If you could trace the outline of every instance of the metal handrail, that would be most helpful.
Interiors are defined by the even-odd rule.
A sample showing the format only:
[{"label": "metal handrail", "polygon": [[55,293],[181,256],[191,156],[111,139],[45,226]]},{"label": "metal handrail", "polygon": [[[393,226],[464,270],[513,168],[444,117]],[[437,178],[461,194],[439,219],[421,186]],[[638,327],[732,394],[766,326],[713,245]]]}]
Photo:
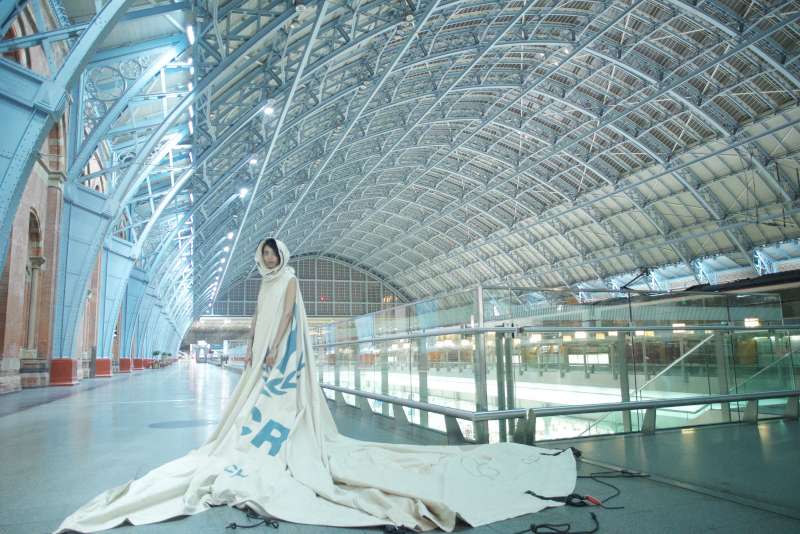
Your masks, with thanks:
[{"label": "metal handrail", "polygon": [[479,411],[475,412],[417,401],[381,394],[356,390],[339,386],[326,384],[322,384],[323,388],[342,393],[348,394],[421,410],[459,419],[468,420],[472,422],[505,419],[523,418],[527,417],[528,409],[523,409]]},{"label": "metal handrail", "polygon": [[787,390],[781,391],[705,396],[684,397],[673,399],[634,401],[585,405],[569,405],[534,408],[528,410],[536,416],[558,416],[620,411],[664,408],[708,404],[716,404],[777,398],[800,397],[800,390]]},{"label": "metal handrail", "polygon": [[782,325],[761,325],[757,327],[748,327],[732,325],[695,325],[687,324],[679,327],[663,325],[615,326],[527,326],[507,327],[503,326],[493,327],[447,327],[424,330],[360,339],[315,344],[313,348],[320,348],[369,343],[378,343],[387,341],[415,339],[438,336],[461,334],[510,333],[514,334],[537,333],[567,333],[580,331],[585,332],[609,332],[666,331],[684,334],[691,330],[706,331],[753,332],[773,330],[800,330],[800,326]]},{"label": "metal handrail", "polygon": [[531,444],[535,442],[536,420],[541,417],[546,417],[637,410],[646,410],[641,433],[651,433],[655,431],[656,409],[695,405],[718,404],[747,401],[744,418],[744,422],[756,422],[758,418],[758,400],[787,398],[785,416],[797,419],[800,411],[799,406],[800,390],[792,390],[707,396],[682,397],[674,399],[633,401],[582,405],[566,405],[523,409],[476,411],[464,410],[382,394],[362,391],[329,384],[321,384],[321,387],[336,392],[336,401],[345,404],[342,394],[354,395],[358,399],[357,406],[371,415],[375,414],[365,399],[372,399],[391,404],[394,408],[394,419],[398,425],[409,425],[402,407],[414,408],[431,413],[444,414],[449,443],[462,443],[467,442],[455,420],[460,419],[474,422],[507,419],[524,419],[517,424],[513,437],[514,442]]},{"label": "metal handrail", "polygon": [[375,343],[405,339],[414,339],[428,337],[458,334],[473,334],[492,333],[496,332],[503,333],[516,333],[519,329],[515,327],[446,327],[427,330],[421,330],[411,333],[393,334],[363,339],[316,344],[313,348],[369,343]]}]

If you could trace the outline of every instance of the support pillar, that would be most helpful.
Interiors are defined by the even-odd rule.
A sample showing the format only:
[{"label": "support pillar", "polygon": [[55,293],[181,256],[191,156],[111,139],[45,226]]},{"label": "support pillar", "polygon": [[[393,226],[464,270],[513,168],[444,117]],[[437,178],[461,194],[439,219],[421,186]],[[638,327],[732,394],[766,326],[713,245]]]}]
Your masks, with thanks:
[{"label": "support pillar", "polygon": [[[719,331],[714,331],[714,345],[718,379],[719,394],[726,395],[730,393],[730,389],[728,383],[728,365],[725,348],[725,338],[723,332]],[[721,417],[723,422],[730,422],[731,418],[730,403],[721,403]]]},{"label": "support pillar", "polygon": [[98,319],[96,372],[95,377],[110,377],[112,373],[112,350],[113,336],[128,281],[133,265],[131,254],[133,244],[112,236],[104,243],[101,260],[100,282],[100,292],[98,304]]},{"label": "support pillar", "polygon": [[38,312],[39,290],[39,282],[40,274],[45,263],[45,258],[40,256],[30,257],[31,273],[30,297],[29,304],[29,317],[27,333],[27,349],[37,350],[37,322]]},{"label": "support pillar", "polygon": [[86,258],[93,258],[92,243],[102,241],[102,231],[110,215],[104,211],[105,196],[98,192],[72,184],[65,184],[56,283],[56,301],[53,324],[53,345],[51,367],[51,385],[63,385],[69,373],[64,369],[71,369],[73,364],[66,362],[55,364],[60,359],[74,360],[76,369],[79,362],[80,355],[76,353],[77,347],[77,331],[84,308],[90,281],[90,274],[96,265],[95,261]]},{"label": "support pillar", "polygon": [[[427,338],[417,338],[418,363],[419,385],[419,401],[425,403],[429,402],[428,378],[429,360],[427,350]],[[428,411],[419,411],[420,426],[427,427],[428,423]]]},{"label": "support pillar", "polygon": [[120,373],[128,373],[136,369],[136,358],[140,358],[138,369],[142,368],[140,353],[137,349],[136,332],[143,308],[143,304],[147,283],[147,276],[145,271],[137,267],[132,267],[125,290],[123,302],[122,326],[119,330],[121,338],[120,363]]},{"label": "support pillar", "polygon": [[[475,411],[488,411],[487,370],[486,357],[484,343],[484,335],[479,333],[475,335],[475,348],[473,360],[475,387]],[[481,286],[477,286],[476,303],[475,314],[477,318],[477,325],[480,329],[484,326],[483,301],[483,291]],[[489,438],[488,423],[485,421],[474,423],[475,437],[478,443],[489,443]]]},{"label": "support pillar", "polygon": [[[55,120],[61,116],[66,105],[67,95],[93,55],[96,48],[110,32],[119,18],[133,2],[129,0],[110,0],[90,23],[72,48],[59,69],[50,79],[43,79],[27,69],[11,62],[0,62],[0,114],[3,118],[4,135],[0,136],[0,272],[5,263],[13,218],[27,180],[38,152]],[[13,12],[11,6],[15,2],[4,2],[0,14]]]},{"label": "support pillar", "polygon": [[38,349],[38,327],[37,320],[39,313],[40,280],[45,262],[45,258],[40,256],[29,257],[31,272],[31,278],[29,296],[29,319],[27,327],[26,348],[20,351],[20,375],[21,385],[23,389],[48,386],[49,378],[47,360],[39,358]]},{"label": "support pillar", "polygon": [[[620,332],[617,338],[617,342],[615,345],[615,358],[617,363],[620,386],[621,402],[630,402],[630,396],[627,351],[627,337],[631,333],[624,333]],[[621,411],[624,432],[632,432],[632,427],[631,416],[630,411]]]}]

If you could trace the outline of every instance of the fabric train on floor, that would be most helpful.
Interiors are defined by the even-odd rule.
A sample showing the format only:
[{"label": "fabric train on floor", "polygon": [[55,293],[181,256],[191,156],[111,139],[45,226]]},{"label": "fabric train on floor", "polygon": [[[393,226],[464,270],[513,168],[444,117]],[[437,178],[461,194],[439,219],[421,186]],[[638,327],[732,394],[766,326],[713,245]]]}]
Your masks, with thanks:
[{"label": "fabric train on floor", "polygon": [[264,352],[275,337],[286,288],[294,276],[286,246],[278,240],[281,263],[271,271],[261,262],[261,242],[256,252],[256,261],[262,275],[253,353],[254,364],[245,370],[212,436],[203,446],[134,480],[100,494],[64,520],[57,532],[97,532],[128,522],[139,525],[197,513],[218,505],[248,507],[259,513],[292,522],[318,525],[364,527],[390,524],[420,530],[440,529],[451,532],[459,517],[471,525],[478,526],[562,504],[533,497],[527,491],[546,496],[566,496],[574,490],[577,469],[572,454],[553,455],[551,450],[509,443],[462,446],[418,446],[383,444],[353,440],[339,434],[316,378],[315,364],[301,293],[297,290],[292,324],[272,369],[263,371]]}]

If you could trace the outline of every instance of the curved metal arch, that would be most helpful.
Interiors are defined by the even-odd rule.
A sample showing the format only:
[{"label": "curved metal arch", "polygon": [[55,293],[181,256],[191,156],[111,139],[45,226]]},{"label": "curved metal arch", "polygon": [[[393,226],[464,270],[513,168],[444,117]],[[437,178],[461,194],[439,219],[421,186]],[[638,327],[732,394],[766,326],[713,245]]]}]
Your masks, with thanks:
[{"label": "curved metal arch", "polygon": [[77,78],[94,53],[96,49],[132,2],[132,0],[110,0],[91,21],[70,51],[63,64],[52,78],[45,80],[31,74],[27,84],[36,91],[36,95],[30,95],[31,101],[24,106],[29,113],[23,132],[15,132],[17,140],[15,156],[8,164],[1,177],[3,194],[0,195],[0,270],[5,263],[8,241],[17,206],[24,190],[37,151],[56,119],[62,114],[66,104],[66,95],[72,88]]},{"label": "curved metal arch", "polygon": [[173,45],[168,45],[167,51],[163,52],[134,83],[126,91],[115,103],[93,130],[89,137],[85,139],[80,149],[69,165],[67,176],[68,181],[77,181],[80,173],[94,153],[98,145],[108,132],[114,123],[124,111],[133,97],[139,94],[158,72],[186,50],[188,43],[184,38],[178,38]]},{"label": "curved metal arch", "polygon": [[[231,136],[238,132],[247,123],[249,119],[245,119],[236,126],[229,128],[230,134],[223,135],[216,146],[221,146],[228,142]],[[503,125],[508,128],[517,131],[522,135],[533,138],[536,138],[545,143],[545,140],[536,136],[535,132],[522,131],[510,124],[498,123]],[[310,146],[325,136],[331,130],[327,130],[315,138],[305,142],[301,147]],[[436,120],[421,124],[430,124],[456,122],[464,121],[469,119],[463,118],[459,118],[452,121],[445,119]],[[460,87],[455,89],[455,91],[468,91],[473,89],[478,90],[482,89],[481,85],[473,87]],[[248,114],[257,114],[262,106],[259,102],[259,105],[252,109]],[[366,138],[359,138],[352,141],[348,146],[362,141]],[[368,137],[385,135],[391,132],[379,132]],[[293,152],[282,157],[281,161],[285,160],[298,150],[293,150]],[[299,117],[294,123],[299,123],[307,118],[306,117]],[[380,108],[370,112],[365,112],[365,115],[372,113],[381,111]],[[324,107],[324,104],[316,108]],[[422,95],[422,99],[427,95]],[[418,100],[416,96],[413,100]],[[398,131],[403,128],[397,128]]]},{"label": "curved metal arch", "polygon": [[[728,146],[712,151],[707,155],[697,156],[686,161],[673,164],[673,168],[645,177],[637,182],[623,186],[626,190],[668,175],[676,170],[681,170],[706,159],[716,156],[738,146],[745,145],[758,139],[775,134],[780,131],[800,125],[800,118],[788,121],[782,125],[769,129],[764,132],[759,132],[747,138],[734,141]],[[522,229],[532,228],[555,219],[575,210],[587,208],[595,202],[612,196],[618,192],[611,192],[585,202],[577,203],[566,210],[543,217],[538,221],[523,225]],[[464,249],[458,254],[468,253],[471,249],[477,249],[484,244],[476,241],[467,247],[460,247]],[[601,261],[605,258],[595,257],[592,261]],[[451,250],[447,255],[451,256],[455,254]],[[606,259],[613,257],[609,255]],[[717,232],[722,231],[717,228]],[[617,256],[620,251],[616,251]]]},{"label": "curved metal arch", "polygon": [[[179,181],[181,185],[182,186],[190,176],[192,174],[188,173],[183,178],[182,176],[180,181],[179,179]],[[152,225],[157,217],[153,217],[152,221],[151,219],[151,224],[148,225],[148,227],[152,226]],[[175,188],[175,193],[177,193],[177,191],[181,188]],[[243,123],[246,124],[247,120]],[[145,228],[148,230],[149,232],[149,228]],[[143,234],[146,235],[146,232]],[[200,89],[198,86],[198,90]],[[157,142],[157,139],[156,141],[153,142]],[[232,132],[235,133],[235,131]]]},{"label": "curved metal arch", "polygon": [[[481,210],[481,214],[493,219],[497,220],[497,226],[505,226],[505,224],[498,220],[492,215],[484,210]],[[453,239],[433,227],[431,230],[438,234],[443,235],[448,241]],[[455,218],[450,219],[458,226],[462,226],[466,223]],[[343,178],[340,177],[338,181],[345,182],[354,176],[359,174],[357,173]],[[293,195],[292,189],[285,192],[283,196],[288,197],[292,197]],[[275,201],[279,204],[281,204],[281,196]],[[431,209],[433,208],[425,207],[427,211],[435,211]],[[447,168],[443,168],[443,172],[450,172]],[[405,229],[397,227],[396,230],[405,231]],[[286,228],[288,233],[293,227]],[[466,233],[472,232],[468,227]],[[385,170],[390,170],[397,167],[392,167]],[[364,158],[364,160],[371,159],[368,157]],[[410,247],[404,250],[411,250]],[[406,204],[411,206],[411,203]],[[344,167],[345,165],[340,166]]]},{"label": "curved metal arch", "polygon": [[[659,91],[655,92],[647,101],[652,101],[658,96],[664,94],[683,83],[686,80],[693,78],[696,72],[703,72],[714,66],[705,63],[703,66],[695,69],[692,73],[685,75],[679,80],[671,84],[671,86],[662,85]],[[716,64],[721,63],[731,57],[743,50],[748,48],[761,39],[763,35],[752,36],[748,39],[743,41],[733,51],[729,50],[726,54],[722,55],[713,62]],[[779,29],[799,19],[796,15],[791,21],[786,21],[768,30],[773,33]],[[584,138],[600,130],[612,122],[599,125],[582,137]],[[614,121],[633,112],[633,108],[620,113],[615,116]],[[565,151],[579,141],[576,141],[562,148]],[[647,102],[639,102],[640,106]],[[428,262],[433,261],[432,257]]]},{"label": "curved metal arch", "polygon": [[[679,245],[691,239],[700,239],[712,234],[738,231],[745,225],[750,224],[749,221],[737,221],[727,221],[722,228],[712,227],[709,229],[701,229],[694,232],[670,236],[668,239],[668,246],[672,246]],[[631,243],[631,246],[638,242],[641,246],[635,248],[638,252],[664,245],[659,240],[653,241],[654,236],[650,235],[637,240]],[[572,260],[575,266],[579,266],[580,258],[565,258],[557,265],[547,265],[555,269],[560,269],[567,268],[573,265],[566,265],[566,262]],[[784,218],[785,212],[781,210],[765,216],[764,221],[767,221]],[[603,256],[598,255],[593,261],[606,261],[615,257],[619,253],[613,250]],[[736,252],[737,248],[732,242],[732,249],[721,249],[714,253]],[[800,214],[800,208],[794,208],[788,212],[792,215]],[[697,228],[697,225],[687,225],[676,229],[682,231],[688,228]],[[667,263],[662,265],[654,265],[653,267],[668,265],[672,263]]]},{"label": "curved metal arch", "polygon": [[[611,28],[628,13],[635,9],[638,5],[637,1],[631,6],[624,10],[618,16],[614,17],[610,24],[607,25],[605,30],[600,31],[593,37],[582,43],[580,47],[575,47],[568,56],[566,63],[569,58],[573,57],[582,49],[587,47],[606,31]],[[553,72],[557,71],[559,66],[558,65],[554,68],[549,70],[548,74],[546,76],[538,77],[536,82],[532,84],[532,87],[526,87],[526,89],[531,90],[535,89],[544,80],[548,78]],[[482,56],[479,56],[469,67],[465,68],[462,75],[452,86],[457,85],[460,80],[466,75],[477,62],[477,60]],[[524,90],[518,97],[514,99],[510,105],[506,106],[506,110],[516,103],[525,96]],[[483,128],[479,128],[474,132],[465,138],[465,140],[461,141],[460,145],[464,144]],[[444,96],[437,98],[433,105],[429,108],[428,112],[441,102]],[[506,33],[511,26],[507,26],[505,31],[499,33],[496,41]],[[315,227],[314,232],[323,224],[325,219],[324,219]],[[364,179],[373,171],[371,169],[370,173],[366,173],[365,176],[360,183],[363,183]],[[482,125],[488,124],[491,121],[483,120]],[[405,135],[400,138],[397,144],[405,138]],[[416,124],[409,128],[409,131],[416,127]],[[527,11],[523,10],[519,13],[522,15]],[[495,114],[499,116],[504,110]],[[373,169],[377,168],[378,164],[376,164]],[[447,94],[446,90],[443,94]],[[516,17],[513,22],[516,22]],[[299,246],[302,246],[302,241]],[[487,50],[491,48],[490,45]],[[439,160],[442,161],[444,157]]]},{"label": "curved metal arch", "polygon": [[[287,219],[291,217],[299,204],[304,199],[308,192],[332,158],[342,141],[353,127],[355,120],[349,124],[345,133],[331,154],[321,166],[295,203],[289,213]],[[427,20],[430,15],[430,11],[427,11],[423,19],[423,23],[416,27],[412,37],[401,50],[376,86],[367,102],[369,102],[382,84],[386,80],[386,76],[391,72],[402,57],[410,45],[418,30]],[[497,44],[509,29],[515,25],[518,21],[533,6],[531,5],[522,9],[503,30],[498,35],[487,48],[486,50],[490,49],[492,44]],[[429,107],[427,111],[423,116],[428,114],[438,103],[442,101],[448,91],[444,91],[441,96],[436,99],[433,105]],[[473,66],[487,52],[483,50],[473,62]],[[402,136],[396,145],[403,141],[407,135],[413,128],[413,126]],[[463,78],[470,69],[469,66],[462,75],[453,85],[457,85],[458,81]],[[284,228],[286,223],[284,218],[284,221],[278,229],[278,235]],[[362,108],[356,116],[356,121],[359,119],[364,109]],[[316,231],[325,219],[324,219],[311,231]],[[383,156],[375,166],[376,167],[382,162]],[[432,6],[438,5],[438,0]],[[303,242],[301,242],[298,247],[302,246]]]}]

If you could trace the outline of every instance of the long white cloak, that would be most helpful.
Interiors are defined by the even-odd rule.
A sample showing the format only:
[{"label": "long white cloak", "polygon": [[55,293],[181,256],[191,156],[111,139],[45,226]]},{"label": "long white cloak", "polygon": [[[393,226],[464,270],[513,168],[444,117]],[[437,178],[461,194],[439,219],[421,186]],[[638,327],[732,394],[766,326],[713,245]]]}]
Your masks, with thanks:
[{"label": "long white cloak", "polygon": [[136,479],[100,494],[64,520],[56,532],[97,532],[128,522],[138,526],[203,511],[214,505],[248,506],[261,514],[292,522],[320,525],[360,527],[390,524],[421,530],[440,529],[451,532],[458,516],[471,525],[478,526],[561,504],[525,494],[529,490],[544,496],[566,496],[574,490],[577,471],[572,453],[553,455],[551,450],[511,443],[461,446],[419,446],[384,444],[355,440],[339,435],[316,377],[315,363],[301,292],[297,290],[293,321],[288,335],[282,342],[274,368],[265,373],[262,368],[265,351],[276,334],[286,288],[295,273],[286,265],[289,255],[283,243],[279,244],[283,260],[277,272],[266,272],[259,294],[253,364],[244,372],[212,436],[201,447]]}]

